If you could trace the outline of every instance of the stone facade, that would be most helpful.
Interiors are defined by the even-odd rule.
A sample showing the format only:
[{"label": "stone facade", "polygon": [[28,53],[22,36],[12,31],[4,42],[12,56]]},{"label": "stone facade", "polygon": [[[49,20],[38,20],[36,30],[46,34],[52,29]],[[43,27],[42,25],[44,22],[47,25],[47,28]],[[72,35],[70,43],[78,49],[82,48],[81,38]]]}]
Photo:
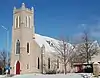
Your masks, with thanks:
[{"label": "stone facade", "polygon": [[[18,74],[32,73],[40,73],[41,71],[41,70],[37,68],[37,59],[41,57],[41,50],[37,43],[34,40],[34,33],[35,35],[34,26],[34,9],[32,8],[30,9],[26,8],[24,3],[23,3],[21,8],[20,9],[16,9],[14,6],[13,15],[13,20],[12,35],[12,44],[11,59],[11,74],[16,74],[16,71],[19,70],[20,68],[20,73],[18,71]],[[17,61],[18,63],[19,61],[20,65],[19,69],[18,68],[16,65]],[[19,42],[20,50],[18,50],[17,45],[18,47],[17,42],[18,40]],[[29,49],[28,53],[27,51],[27,43],[29,47],[28,51]],[[20,51],[16,54],[16,50]],[[17,69],[15,68],[17,67]]]}]

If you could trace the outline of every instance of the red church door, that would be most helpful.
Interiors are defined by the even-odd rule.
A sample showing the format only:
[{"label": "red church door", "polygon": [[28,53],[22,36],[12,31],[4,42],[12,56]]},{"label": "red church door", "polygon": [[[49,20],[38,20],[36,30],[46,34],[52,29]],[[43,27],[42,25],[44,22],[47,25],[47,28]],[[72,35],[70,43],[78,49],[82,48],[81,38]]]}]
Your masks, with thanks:
[{"label": "red church door", "polygon": [[20,63],[21,62],[17,61],[16,66],[16,74],[20,74]]}]

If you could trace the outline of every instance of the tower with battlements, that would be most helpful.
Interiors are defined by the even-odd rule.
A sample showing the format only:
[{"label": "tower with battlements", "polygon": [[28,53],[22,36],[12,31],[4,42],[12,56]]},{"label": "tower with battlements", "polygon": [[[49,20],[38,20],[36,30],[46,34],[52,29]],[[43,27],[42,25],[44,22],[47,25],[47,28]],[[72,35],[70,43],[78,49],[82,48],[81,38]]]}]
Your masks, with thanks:
[{"label": "tower with battlements", "polygon": [[23,2],[21,8],[17,9],[18,8],[14,7],[13,12],[13,19],[12,34],[12,44],[11,59],[11,74],[19,74],[34,73],[40,73],[41,71],[40,66],[41,50],[37,43],[36,43],[34,39],[35,39],[35,35],[34,20],[34,8],[32,7],[31,9],[27,8],[26,8],[24,3]]}]

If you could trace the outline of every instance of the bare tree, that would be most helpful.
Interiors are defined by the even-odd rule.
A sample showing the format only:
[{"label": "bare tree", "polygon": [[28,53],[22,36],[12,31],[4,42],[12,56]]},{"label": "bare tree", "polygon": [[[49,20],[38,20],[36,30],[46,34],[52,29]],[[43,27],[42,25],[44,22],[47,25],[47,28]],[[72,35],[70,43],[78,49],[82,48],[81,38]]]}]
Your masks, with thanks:
[{"label": "bare tree", "polygon": [[88,65],[89,63],[90,60],[91,62],[91,57],[94,55],[98,54],[99,50],[99,43],[98,45],[97,41],[94,41],[90,40],[90,37],[88,32],[86,31],[84,31],[82,39],[82,42],[76,45],[76,54],[77,52],[76,57],[77,55],[76,60],[74,57],[74,62],[87,62]]},{"label": "bare tree", "polygon": [[68,64],[69,63],[70,63],[73,58],[74,52],[75,47],[74,47],[70,44],[66,42],[68,41],[62,40],[58,43],[60,44],[55,44],[52,40],[52,42],[54,45],[53,46],[55,49],[56,53],[55,54],[60,60],[64,66],[64,74],[68,73],[67,72],[67,68],[66,68]]},{"label": "bare tree", "polygon": [[[4,68],[6,66],[7,62],[7,53],[4,49],[3,51],[0,51],[0,58],[1,66]],[[8,64],[10,64],[10,52],[9,55],[8,53],[9,57]]]},{"label": "bare tree", "polygon": [[5,51],[1,51],[0,54],[0,58],[2,62],[2,67],[4,68],[6,65],[6,52]]}]

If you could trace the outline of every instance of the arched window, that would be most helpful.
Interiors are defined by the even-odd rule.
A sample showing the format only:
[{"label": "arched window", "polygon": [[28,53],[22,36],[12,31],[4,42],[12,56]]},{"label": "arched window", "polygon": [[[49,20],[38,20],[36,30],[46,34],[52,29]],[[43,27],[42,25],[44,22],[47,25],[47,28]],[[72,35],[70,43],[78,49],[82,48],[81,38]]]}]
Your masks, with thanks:
[{"label": "arched window", "polygon": [[27,26],[27,15],[26,17],[26,28]]},{"label": "arched window", "polygon": [[29,69],[29,64],[27,64],[27,69]]},{"label": "arched window", "polygon": [[57,68],[59,68],[59,60],[57,58]]},{"label": "arched window", "polygon": [[27,53],[29,53],[29,43],[27,43]]},{"label": "arched window", "polygon": [[16,54],[20,54],[20,42],[21,41],[17,40],[16,45]]},{"label": "arched window", "polygon": [[28,27],[28,16],[26,16],[26,27]]},{"label": "arched window", "polygon": [[40,61],[38,56],[38,69],[40,69]]},{"label": "arched window", "polygon": [[19,28],[21,25],[21,17],[19,15]]},{"label": "arched window", "polygon": [[30,23],[31,17],[29,17],[29,26],[30,28]]},{"label": "arched window", "polygon": [[15,22],[16,24],[15,28],[18,28],[18,15],[15,20],[17,21]]},{"label": "arched window", "polygon": [[48,58],[48,69],[50,69],[50,58]]},{"label": "arched window", "polygon": [[15,17],[14,21],[15,29],[16,27],[16,18],[18,17]]}]

